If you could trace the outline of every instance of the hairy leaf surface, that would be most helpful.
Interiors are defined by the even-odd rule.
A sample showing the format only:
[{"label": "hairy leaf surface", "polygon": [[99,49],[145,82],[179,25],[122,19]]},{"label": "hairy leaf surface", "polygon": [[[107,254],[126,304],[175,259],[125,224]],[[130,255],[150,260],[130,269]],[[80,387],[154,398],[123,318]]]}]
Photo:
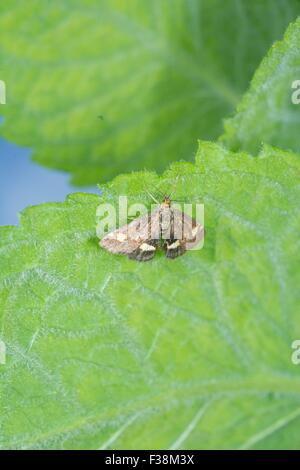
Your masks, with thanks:
[{"label": "hairy leaf surface", "polygon": [[266,146],[256,159],[244,154],[232,154],[220,146],[203,141],[199,147],[195,163],[176,163],[161,176],[145,172],[119,176],[105,187],[102,201],[117,204],[118,195],[128,195],[130,202],[152,203],[144,189],[144,181],[155,192],[158,188],[169,191],[177,180],[174,199],[205,203],[206,238],[203,250],[190,252],[173,261],[158,255],[150,262],[141,263],[108,253],[99,247],[95,234],[95,211],[100,201],[97,195],[77,193],[70,195],[64,203],[50,203],[26,209],[22,214],[20,227],[1,227],[0,232],[0,338],[7,346],[7,365],[0,365],[0,393],[1,397],[0,448],[112,448],[116,449],[163,448],[299,448],[300,400],[299,366],[292,364],[292,341],[300,338],[299,311],[299,195],[299,157]]},{"label": "hairy leaf surface", "polygon": [[234,117],[225,121],[225,132],[221,139],[233,150],[245,149],[249,152],[256,153],[263,142],[278,146],[289,150],[300,151],[300,63],[299,59],[300,51],[300,18],[289,27],[282,41],[275,43],[255,74],[249,89],[238,106]]}]

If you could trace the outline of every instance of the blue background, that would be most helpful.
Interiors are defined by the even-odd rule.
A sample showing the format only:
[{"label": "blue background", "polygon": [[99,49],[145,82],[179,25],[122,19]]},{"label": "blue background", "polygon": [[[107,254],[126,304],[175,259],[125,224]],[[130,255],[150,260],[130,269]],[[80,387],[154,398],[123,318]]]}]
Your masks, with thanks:
[{"label": "blue background", "polygon": [[0,225],[13,225],[18,224],[18,212],[30,205],[34,205],[51,201],[63,201],[68,193],[79,191],[84,191],[98,193],[97,187],[75,187],[69,184],[69,175],[62,172],[45,168],[31,161],[30,156],[30,150],[19,147],[0,138]]}]

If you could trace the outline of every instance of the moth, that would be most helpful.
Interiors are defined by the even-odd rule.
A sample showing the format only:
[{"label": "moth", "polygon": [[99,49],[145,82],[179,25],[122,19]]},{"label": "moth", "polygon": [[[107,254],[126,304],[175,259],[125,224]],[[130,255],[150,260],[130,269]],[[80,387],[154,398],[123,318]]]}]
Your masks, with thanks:
[{"label": "moth", "polygon": [[162,203],[149,214],[144,215],[134,220],[130,223],[105,235],[100,242],[100,246],[112,253],[126,255],[131,259],[139,261],[147,261],[153,258],[158,248],[164,250],[166,257],[172,259],[184,254],[187,250],[196,246],[203,237],[204,233],[204,227],[188,215],[176,208],[172,207],[170,196],[165,195]]}]

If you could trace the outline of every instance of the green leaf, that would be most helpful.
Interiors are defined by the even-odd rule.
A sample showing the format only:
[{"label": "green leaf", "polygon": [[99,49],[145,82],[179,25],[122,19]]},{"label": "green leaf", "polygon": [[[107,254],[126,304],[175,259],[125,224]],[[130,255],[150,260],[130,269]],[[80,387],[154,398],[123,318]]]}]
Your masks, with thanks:
[{"label": "green leaf", "polygon": [[171,160],[193,160],[198,138],[213,139],[220,135],[222,128],[222,119],[233,111],[261,59],[274,40],[280,37],[287,26],[300,12],[299,0],[223,0],[143,0],[101,0],[73,0],[71,9],[67,1],[28,0],[24,2],[11,0],[8,6],[4,1],[0,8],[1,52],[0,57],[0,73],[7,86],[7,105],[0,107],[5,119],[1,135],[21,145],[31,147],[34,159],[47,166],[69,171],[75,184],[89,184],[106,181],[116,174],[144,168],[162,171]]},{"label": "green leaf", "polygon": [[300,136],[299,132],[300,120],[300,64],[299,60],[300,50],[300,18],[289,27],[282,41],[275,43],[255,74],[249,89],[238,106],[234,117],[225,121],[225,132],[221,139],[229,148],[236,150],[244,149],[255,154],[263,142],[299,152],[300,148]]},{"label": "green leaf", "polygon": [[99,247],[95,234],[95,214],[100,196],[79,193],[70,195],[64,203],[51,203],[25,209],[21,218],[21,227],[1,227],[0,306],[0,338],[7,345],[7,363],[0,366],[1,420],[0,444],[2,448],[112,448],[116,449],[165,448],[299,448],[300,400],[299,368],[291,363],[292,341],[300,338],[299,311],[299,236],[300,224],[299,201],[299,157],[266,146],[257,158],[242,154],[232,154],[220,146],[208,142],[200,144],[195,163],[176,163],[160,177],[153,173],[138,173],[120,176],[106,186],[102,202],[117,203],[118,195],[128,195],[130,201],[152,203],[144,190],[143,179],[154,191],[157,187],[169,189],[177,181],[175,199],[205,203],[206,238],[203,250],[190,252],[172,261],[161,255],[144,264],[108,253]]}]

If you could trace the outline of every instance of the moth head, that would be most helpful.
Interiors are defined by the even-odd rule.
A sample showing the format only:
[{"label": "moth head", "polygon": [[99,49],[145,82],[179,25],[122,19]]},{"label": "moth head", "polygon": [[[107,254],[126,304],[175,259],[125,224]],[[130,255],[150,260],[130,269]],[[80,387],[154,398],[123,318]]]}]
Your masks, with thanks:
[{"label": "moth head", "polygon": [[171,206],[171,202],[170,195],[165,195],[164,197],[163,204],[165,207],[169,207]]}]

